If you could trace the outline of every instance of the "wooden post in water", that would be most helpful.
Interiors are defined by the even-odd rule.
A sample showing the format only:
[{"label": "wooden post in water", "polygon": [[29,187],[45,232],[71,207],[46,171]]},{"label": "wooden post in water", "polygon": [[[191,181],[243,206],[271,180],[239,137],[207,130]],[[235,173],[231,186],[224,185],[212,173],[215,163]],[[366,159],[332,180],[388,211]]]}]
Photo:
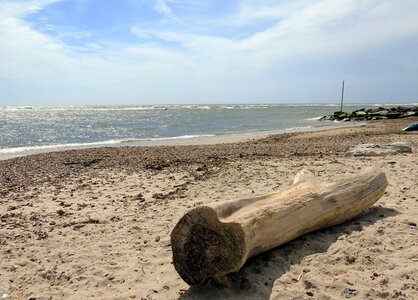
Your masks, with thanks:
[{"label": "wooden post in water", "polygon": [[344,85],[345,83],[343,79],[342,85],[342,89],[341,102],[341,107],[340,111],[343,112],[343,107],[344,93]]}]

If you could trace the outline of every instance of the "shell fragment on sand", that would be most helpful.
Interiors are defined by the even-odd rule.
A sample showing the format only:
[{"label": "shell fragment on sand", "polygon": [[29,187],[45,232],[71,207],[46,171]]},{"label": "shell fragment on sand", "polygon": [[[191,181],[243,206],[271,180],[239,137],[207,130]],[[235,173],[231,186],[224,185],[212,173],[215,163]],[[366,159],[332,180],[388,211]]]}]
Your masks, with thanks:
[{"label": "shell fragment on sand", "polygon": [[399,154],[404,153],[412,153],[412,148],[408,144],[402,143],[395,143],[391,144],[382,145],[374,144],[362,144],[353,146],[346,152],[346,156],[382,156]]}]

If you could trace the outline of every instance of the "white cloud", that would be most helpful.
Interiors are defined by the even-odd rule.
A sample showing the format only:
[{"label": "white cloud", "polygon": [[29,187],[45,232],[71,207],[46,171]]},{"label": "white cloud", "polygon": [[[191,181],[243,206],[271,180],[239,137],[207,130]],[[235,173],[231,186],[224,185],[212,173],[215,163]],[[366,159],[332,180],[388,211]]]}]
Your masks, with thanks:
[{"label": "white cloud", "polygon": [[[418,9],[418,2],[411,0],[390,1],[362,0],[281,1],[264,0],[256,3],[248,0],[242,1],[237,11],[226,18],[202,21],[204,27],[212,21],[214,30],[202,30],[198,26],[191,28],[177,22],[175,27],[155,27],[144,24],[132,26],[131,31],[140,38],[137,43],[125,44],[108,41],[90,41],[82,51],[57,39],[36,31],[21,18],[33,10],[58,1],[9,1],[0,3],[0,99],[13,98],[23,101],[30,95],[36,102],[48,97],[50,102],[58,97],[65,101],[84,101],[113,102],[123,98],[125,102],[139,101],[156,102],[200,102],[217,101],[221,102],[282,99],[288,101],[294,99],[318,101],[328,99],[334,90],[329,86],[347,74],[352,77],[351,82],[367,81],[369,87],[392,84],[404,85],[404,95],[412,94],[413,89],[405,86],[416,79],[417,66],[413,48],[402,57],[397,57],[392,48],[398,44],[416,48],[418,43],[411,44],[418,36],[418,20],[415,13]],[[373,73],[373,69],[350,63],[357,58],[374,59],[375,54],[381,55],[378,64],[393,60],[398,76],[395,83],[390,73]],[[219,29],[219,25],[235,29],[257,23],[264,20],[270,21],[269,27],[243,37],[228,37]],[[166,16],[175,17],[169,5],[185,6],[194,4],[187,0],[155,1],[154,8]],[[357,95],[367,94],[367,86],[363,85]],[[375,68],[382,67],[375,62]]]},{"label": "white cloud", "polygon": [[153,34],[148,31],[150,30],[144,30],[137,26],[132,26],[131,28],[131,32],[136,36],[141,39],[147,39],[152,38]]},{"label": "white cloud", "polygon": [[19,0],[15,1],[7,0],[3,0],[0,4],[0,16],[10,18],[23,16],[29,13],[32,13],[40,10],[44,7],[51,4],[64,1],[65,0]]},{"label": "white cloud", "polygon": [[169,17],[170,17],[174,18],[175,16],[172,10],[167,4],[164,0],[155,0],[155,3],[153,7],[156,11]]}]

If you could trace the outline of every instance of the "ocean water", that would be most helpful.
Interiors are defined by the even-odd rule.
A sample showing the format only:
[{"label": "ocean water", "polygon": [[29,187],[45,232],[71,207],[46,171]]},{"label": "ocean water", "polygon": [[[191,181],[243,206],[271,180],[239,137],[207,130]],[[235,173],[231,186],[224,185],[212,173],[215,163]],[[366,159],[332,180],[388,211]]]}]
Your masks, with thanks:
[{"label": "ocean water", "polygon": [[[0,107],[0,154],[14,154],[30,150],[66,147],[112,145],[127,145],[144,141],[167,141],[175,139],[183,139],[233,134],[282,130],[309,129],[311,128],[336,125],[331,122],[319,122],[318,117],[338,111],[340,105],[326,104],[260,104],[256,105],[167,105],[109,106],[44,106],[24,107],[6,106]],[[376,107],[380,104],[351,104],[345,106],[345,110],[352,110],[364,107]]]}]

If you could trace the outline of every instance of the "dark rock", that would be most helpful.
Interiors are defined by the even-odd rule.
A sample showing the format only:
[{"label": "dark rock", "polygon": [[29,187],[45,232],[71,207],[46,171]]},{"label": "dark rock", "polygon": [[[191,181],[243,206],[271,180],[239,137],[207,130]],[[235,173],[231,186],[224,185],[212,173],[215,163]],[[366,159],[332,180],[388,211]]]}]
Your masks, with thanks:
[{"label": "dark rock", "polygon": [[408,117],[417,115],[417,112],[410,110],[412,111],[407,111],[403,113],[404,118],[405,117]]},{"label": "dark rock", "polygon": [[377,111],[374,112],[371,112],[371,115],[374,116],[387,116],[390,112],[389,110],[385,109]]},{"label": "dark rock", "polygon": [[359,117],[363,117],[367,115],[367,113],[363,110],[365,109],[358,111],[354,111],[353,114],[354,116]]},{"label": "dark rock", "polygon": [[39,231],[37,232],[38,238],[38,240],[47,239],[48,237],[48,233],[44,231]]},{"label": "dark rock", "polygon": [[58,215],[62,216],[66,214],[65,210],[61,209],[58,209],[57,212]]},{"label": "dark rock", "polygon": [[110,274],[106,277],[110,280],[114,280],[115,278],[116,277],[112,274]]},{"label": "dark rock", "polygon": [[380,116],[374,116],[370,119],[373,120],[384,120],[389,118],[386,116],[382,116],[378,115]]},{"label": "dark rock", "polygon": [[387,114],[387,118],[391,119],[395,119],[401,117],[401,113],[397,112],[391,112]]},{"label": "dark rock", "polygon": [[367,109],[363,108],[352,112],[345,112],[339,111],[335,112],[331,115],[324,116],[319,119],[320,121],[327,120],[335,120],[340,121],[342,120],[347,121],[350,119],[351,121],[368,120],[375,120],[394,119],[407,117],[414,116],[418,116],[418,106],[410,107],[400,107],[396,107],[386,108],[381,107],[374,109]]}]

